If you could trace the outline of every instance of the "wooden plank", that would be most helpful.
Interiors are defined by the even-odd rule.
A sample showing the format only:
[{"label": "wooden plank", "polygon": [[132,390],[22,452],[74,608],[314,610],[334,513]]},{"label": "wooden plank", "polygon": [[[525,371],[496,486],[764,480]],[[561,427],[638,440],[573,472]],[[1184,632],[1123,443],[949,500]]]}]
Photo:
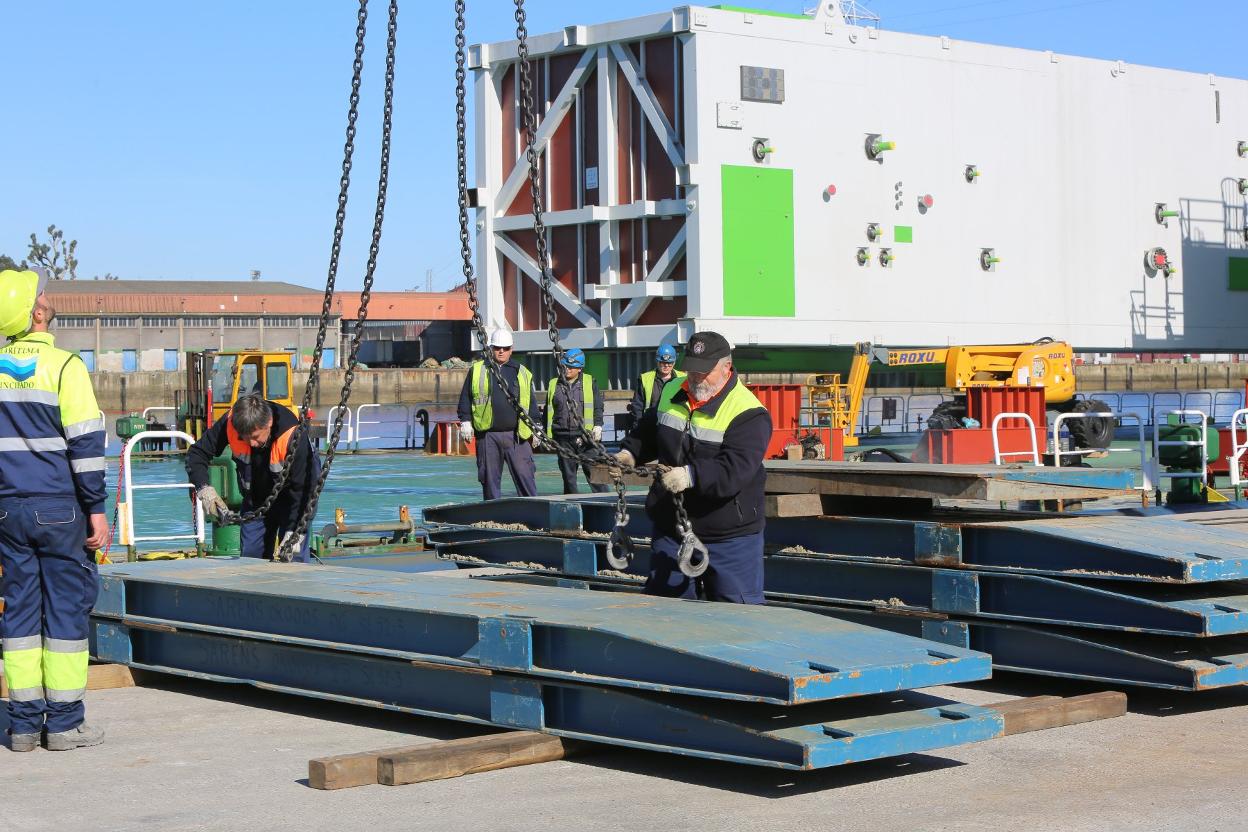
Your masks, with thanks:
[{"label": "wooden plank", "polygon": [[[116,664],[93,664],[88,667],[88,675],[87,690],[100,690],[135,687],[137,683],[136,676],[141,677],[141,673],[134,671],[127,666]],[[8,698],[7,682],[2,674],[0,674],[0,698]]]},{"label": "wooden plank", "polygon": [[765,500],[765,518],[773,518],[820,516],[823,512],[822,497],[817,494],[781,494],[779,495],[766,495]]},{"label": "wooden plank", "polygon": [[399,753],[384,755],[378,759],[377,772],[378,782],[384,785],[402,785],[456,777],[463,775],[562,759],[580,749],[581,744],[543,733],[527,731],[516,731],[428,744]]},{"label": "wooden plank", "polygon": [[406,753],[427,744],[419,746],[404,746],[357,753],[337,755],[309,760],[309,770],[308,779],[310,787],[322,790],[333,790],[368,785],[378,784],[378,759],[384,755]]},{"label": "wooden plank", "polygon": [[1120,691],[1104,691],[1095,693],[1063,698],[1050,696],[1041,696],[986,705],[1002,714],[1005,720],[1004,735],[1011,735],[1117,717],[1125,714],[1127,706],[1127,695]]}]

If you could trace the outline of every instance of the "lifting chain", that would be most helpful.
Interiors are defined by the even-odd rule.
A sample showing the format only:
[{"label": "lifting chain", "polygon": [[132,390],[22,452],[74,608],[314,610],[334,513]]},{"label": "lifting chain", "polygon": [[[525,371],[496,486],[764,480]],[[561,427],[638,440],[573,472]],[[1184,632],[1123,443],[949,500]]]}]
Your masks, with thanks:
[{"label": "lifting chain", "polygon": [[[297,453],[310,429],[309,412],[316,387],[328,328],[341,252],[356,136],[367,19],[367,0],[358,0],[356,37],[346,133],[331,253],[315,347],[300,409],[300,419],[289,444],[293,451],[287,455],[274,481],[269,495],[262,504],[252,511],[230,516],[229,521],[241,523],[264,517],[288,483],[292,462],[302,454]],[[288,561],[294,558],[294,544],[307,533],[333,462],[353,384],[359,348],[371,294],[381,237],[387,193],[391,142],[398,5],[397,0],[390,0],[380,168],[374,222],[358,317],[351,339],[348,361],[332,431],[328,437],[324,463],[295,529],[290,534],[285,545],[275,553],[275,559]]]},{"label": "lifting chain", "polygon": [[[646,466],[623,466],[600,442],[586,435],[587,452],[561,444],[545,434],[501,376],[501,370],[488,347],[488,335],[480,314],[477,282],[472,264],[469,228],[466,147],[466,73],[465,0],[455,0],[456,24],[456,70],[457,158],[461,254],[474,331],[481,345],[483,363],[496,385],[541,446],[568,460],[591,466],[606,465],[613,479],[617,497],[615,523],[608,547],[608,562],[616,569],[627,569],[633,557],[633,544],[625,529],[629,519],[623,476],[628,473],[652,479],[656,472]],[[519,75],[521,109],[538,266],[541,270],[540,282],[548,333],[556,366],[563,354],[556,314],[549,254],[542,212],[544,203],[539,152],[536,146],[537,120],[530,63],[524,0],[514,0],[517,42],[517,71]],[[682,538],[681,551],[686,557],[678,561],[683,573],[695,578],[704,572],[709,564],[706,548],[694,534],[684,507],[683,493],[672,494]]]}]

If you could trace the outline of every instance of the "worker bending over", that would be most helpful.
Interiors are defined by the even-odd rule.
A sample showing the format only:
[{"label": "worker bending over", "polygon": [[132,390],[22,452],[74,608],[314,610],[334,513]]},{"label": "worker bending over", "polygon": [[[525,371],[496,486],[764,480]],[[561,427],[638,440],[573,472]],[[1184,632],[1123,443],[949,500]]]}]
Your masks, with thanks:
[{"label": "worker bending over", "polygon": [[769,413],[733,370],[730,343],[716,332],[697,332],[686,347],[682,367],[689,375],[679,384],[666,384],[656,409],[648,411],[623,444],[616,458],[627,466],[656,459],[667,470],[652,483],[645,506],[653,524],[651,571],[644,589],[648,594],[696,599],[696,582],[679,571],[676,556],[681,540],[676,521],[673,494],[681,494],[693,531],[708,549],[711,564],[700,580],[706,600],[763,604],[764,456],[772,431]]},{"label": "worker bending over", "polygon": [[656,408],[663,390],[668,382],[686,377],[684,372],[675,370],[676,354],[675,346],[664,342],[656,350],[656,368],[642,373],[633,385],[634,394],[628,406],[631,427],[638,425],[645,411]]},{"label": "worker bending over", "polygon": [[235,463],[238,486],[243,496],[241,512],[249,512],[263,504],[271,493],[285,461],[292,455],[289,476],[281,493],[265,516],[243,522],[240,532],[242,557],[272,559],[278,549],[293,553],[294,559],[306,563],[309,558],[309,539],[307,533],[293,539],[300,518],[307,506],[320,471],[320,463],[306,432],[300,438],[297,447],[292,447],[292,439],[300,418],[288,408],[267,400],[256,392],[238,398],[225,419],[217,421],[187,452],[186,469],[204,511],[224,520],[231,511],[209,480],[209,463],[228,448]]},{"label": "worker bending over", "polygon": [[[580,348],[571,348],[565,352],[560,361],[561,374],[549,381],[544,416],[546,432],[559,446],[580,452],[586,449],[589,437],[595,442],[601,442],[604,407],[604,397],[592,376],[584,371],[585,355]],[[563,494],[575,494],[579,492],[577,462],[560,455],[558,461],[563,481]],[[597,485],[590,482],[590,489],[595,492],[604,492],[608,490],[605,485]],[[590,465],[583,464],[587,480],[590,475]]]},{"label": "worker bending over", "polygon": [[[482,486],[484,500],[500,498],[502,470],[506,465],[519,496],[535,496],[537,492],[531,442],[535,441],[532,430],[521,419],[483,360],[473,361],[462,390],[458,406],[461,440],[468,443],[475,435],[478,479]],[[513,335],[509,330],[499,328],[490,333],[489,348],[500,369],[501,376],[512,396],[536,422],[531,371],[512,359]]]},{"label": "worker bending over", "polygon": [[0,623],[4,669],[9,691],[8,711],[10,748],[17,752],[34,751],[42,736],[48,750],[67,750],[101,744],[104,731],[84,724],[88,665],[88,621],[98,590],[94,551],[106,543],[109,533],[105,510],[104,422],[96,402],[87,368],[77,354],[56,348],[49,327],[56,314],[44,293],[47,277],[45,271],[0,271],[0,333],[11,341],[0,349],[0,561],[5,607]]}]

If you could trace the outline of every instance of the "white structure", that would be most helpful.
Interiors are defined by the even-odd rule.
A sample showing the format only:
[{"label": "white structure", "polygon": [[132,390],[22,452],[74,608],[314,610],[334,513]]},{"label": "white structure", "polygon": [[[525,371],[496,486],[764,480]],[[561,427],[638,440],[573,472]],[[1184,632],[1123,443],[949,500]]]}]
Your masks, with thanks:
[{"label": "white structure", "polygon": [[[668,13],[532,37],[549,234],[564,343],[590,349],[644,347],[713,327],[741,345],[790,346],[846,345],[860,340],[899,345],[1014,342],[1048,335],[1073,342],[1080,350],[1222,352],[1248,349],[1248,81],[864,28],[847,24],[836,5],[824,2],[813,17],[689,6]],[[471,62],[476,71],[478,266],[487,320],[507,320],[522,352],[548,347],[542,319],[516,99],[515,42],[473,46]]]}]

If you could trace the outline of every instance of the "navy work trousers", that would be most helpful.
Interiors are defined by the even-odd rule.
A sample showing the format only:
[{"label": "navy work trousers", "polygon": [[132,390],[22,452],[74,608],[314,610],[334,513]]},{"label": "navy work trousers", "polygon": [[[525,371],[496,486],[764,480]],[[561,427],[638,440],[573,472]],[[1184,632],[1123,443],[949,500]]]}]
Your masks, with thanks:
[{"label": "navy work trousers", "polygon": [[690,599],[697,599],[700,584],[704,600],[748,604],[763,604],[763,532],[706,544],[711,562],[706,572],[695,580],[680,572],[676,558],[681,541],[655,530],[652,542],[651,571],[644,588],[645,594]]},{"label": "navy work trousers", "polygon": [[[588,464],[580,465],[575,461],[558,456],[558,464],[563,482],[563,494],[579,494],[578,467],[582,468],[588,481],[590,477],[591,468]],[[584,445],[583,438],[576,434],[566,434],[557,432],[552,436],[556,443],[562,446],[582,450]],[[608,487],[604,484],[596,484],[590,483],[590,491],[597,493],[608,492]]]},{"label": "navy work trousers", "polygon": [[[279,497],[265,517],[245,522],[240,527],[240,547],[242,556],[247,557],[271,560],[283,535],[294,528],[294,524],[287,524],[286,519],[289,512],[289,497],[288,493]],[[310,560],[311,523],[310,523],[300,550],[295,556],[294,561],[306,563]],[[312,475],[309,481],[309,487],[320,475],[322,464],[319,454],[314,454]],[[254,511],[250,498],[244,498],[242,512]]]},{"label": "navy work trousers", "polygon": [[69,686],[47,685],[47,693],[36,687],[10,691],[8,710],[12,734],[38,734],[45,726],[51,734],[73,730],[83,723],[89,616],[99,590],[94,558],[85,551],[86,518],[75,496],[33,496],[0,498],[0,559],[5,607],[0,629],[5,653],[25,652],[41,646],[46,676],[50,653],[81,655],[82,690],[58,689]]},{"label": "navy work trousers", "polygon": [[487,431],[476,435],[476,450],[478,478],[482,486],[484,500],[498,499],[501,495],[502,468],[507,467],[519,496],[536,496],[535,465],[530,444],[527,440],[519,440],[513,431]]}]

